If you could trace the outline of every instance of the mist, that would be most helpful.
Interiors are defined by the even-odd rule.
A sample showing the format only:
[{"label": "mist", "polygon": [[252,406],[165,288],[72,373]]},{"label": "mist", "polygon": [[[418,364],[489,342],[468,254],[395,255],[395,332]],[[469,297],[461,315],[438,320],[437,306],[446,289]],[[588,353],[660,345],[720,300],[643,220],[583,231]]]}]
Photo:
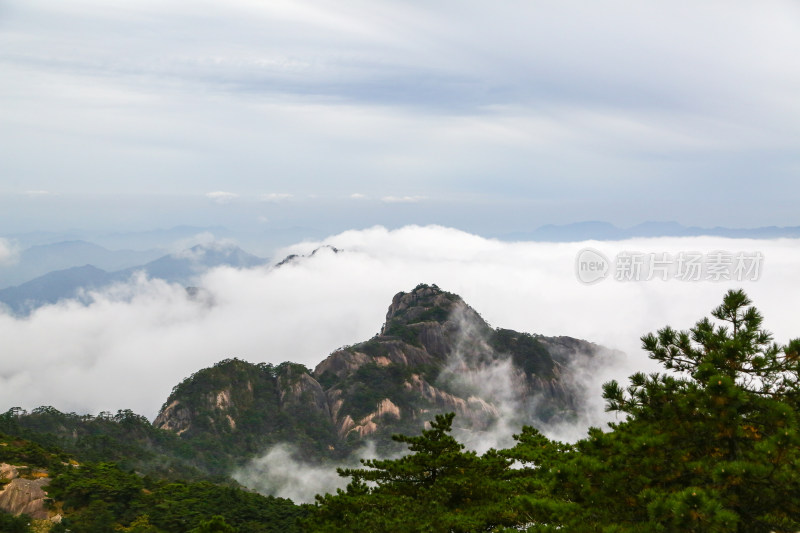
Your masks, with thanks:
[{"label": "mist", "polygon": [[10,241],[8,239],[0,238],[0,267],[13,264],[17,261],[18,257],[18,250],[16,246]]},{"label": "mist", "polygon": [[[356,450],[346,459],[338,462],[314,463],[303,460],[295,447],[289,443],[283,443],[270,447],[263,455],[248,462],[246,466],[237,469],[230,475],[233,479],[245,486],[263,494],[290,499],[296,503],[312,503],[318,494],[335,493],[337,489],[344,489],[349,482],[349,478],[339,476],[336,468],[364,468],[360,460],[375,459],[379,458],[375,450],[374,442],[367,440],[362,447]],[[398,455],[379,457],[383,459],[391,459],[399,457]]]},{"label": "mist", "polygon": [[[249,462],[246,467],[234,471],[231,477],[243,485],[264,494],[290,499],[296,503],[312,503],[316,494],[334,493],[337,488],[344,488],[347,484],[347,479],[339,476],[334,465],[314,465],[295,458],[296,451],[288,444],[280,444],[270,448],[264,455]],[[349,466],[356,467],[360,464],[354,459],[338,466],[344,467]]]},{"label": "mist", "polygon": [[[798,335],[794,307],[800,293],[796,269],[800,261],[800,247],[796,240],[737,240],[717,238],[675,238],[579,243],[500,242],[449,228],[410,226],[391,231],[381,227],[344,232],[316,242],[303,242],[282,250],[278,258],[292,253],[306,254],[326,243],[344,251],[335,253],[328,249],[288,265],[241,270],[219,267],[200,278],[201,294],[193,299],[182,287],[140,277],[103,291],[82,295],[89,305],[71,301],[40,308],[25,320],[0,313],[0,336],[3,340],[0,374],[0,410],[51,405],[61,410],[90,413],[128,408],[153,419],[174,385],[195,371],[232,356],[252,362],[297,362],[313,367],[338,347],[369,339],[380,329],[393,294],[413,289],[418,283],[434,283],[461,296],[493,326],[550,336],[569,335],[625,352],[623,363],[589,372],[586,393],[601,413],[600,383],[610,378],[623,379],[634,371],[655,369],[640,348],[639,336],[667,325],[685,330],[719,304],[726,289],[742,286],[765,316],[765,325],[781,344]],[[582,283],[575,276],[575,256],[587,245],[611,256],[623,251],[665,252],[726,250],[763,253],[764,265],[758,281],[720,282],[644,281],[621,282],[611,278],[590,286]]]},{"label": "mist", "polygon": [[[539,413],[540,395],[524,398],[526,375],[514,366],[509,354],[496,352],[490,345],[485,328],[475,314],[458,306],[448,318],[457,324],[453,349],[436,380],[436,385],[467,399],[473,408],[471,416],[457,416],[453,422],[452,435],[468,449],[481,454],[491,449],[511,448],[515,442],[513,436],[525,425],[532,425],[551,438],[564,441],[574,441],[584,436],[588,427],[601,425],[610,419],[601,404],[586,397],[582,388],[588,383],[596,383],[602,367],[618,364],[620,352],[573,353],[561,379],[575,396],[576,416],[565,419],[557,417],[544,423]],[[315,495],[335,492],[346,487],[350,479],[338,475],[336,468],[363,468],[359,459],[393,459],[405,454],[405,450],[390,456],[378,456],[374,444],[368,440],[363,448],[355,451],[342,461],[319,463],[307,462],[291,443],[281,443],[271,447],[263,454],[232,473],[232,477],[242,484],[263,494],[287,498],[303,503],[313,502]]]}]

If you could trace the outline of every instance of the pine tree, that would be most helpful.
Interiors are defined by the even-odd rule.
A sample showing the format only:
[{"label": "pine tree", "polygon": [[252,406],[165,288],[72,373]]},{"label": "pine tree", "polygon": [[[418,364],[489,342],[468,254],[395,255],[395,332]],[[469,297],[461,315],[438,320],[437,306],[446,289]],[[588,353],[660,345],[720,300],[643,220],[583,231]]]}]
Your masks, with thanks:
[{"label": "pine tree", "polygon": [[[603,385],[607,409],[627,414],[625,422],[610,425],[610,433],[592,429],[586,439],[547,455],[540,450],[553,450],[554,445],[527,427],[509,456],[537,465],[521,473],[538,490],[527,495],[528,508],[540,511],[532,531],[578,527],[581,531],[692,532],[795,532],[800,530],[800,433],[798,423],[800,339],[780,348],[762,327],[763,318],[743,291],[729,291],[712,315],[719,323],[703,318],[689,331],[678,332],[669,327],[641,338],[646,352],[671,372],[667,374],[634,374],[624,391],[615,380]],[[557,508],[561,513],[545,512]]]},{"label": "pine tree", "polygon": [[471,451],[464,451],[464,446],[449,434],[454,414],[438,415],[431,423],[431,428],[414,437],[398,435],[393,437],[396,441],[407,444],[410,454],[395,460],[363,460],[364,469],[340,469],[339,474],[353,479],[344,491],[339,489],[335,495],[318,496],[316,508],[306,525],[310,531],[426,532],[456,532],[489,531],[498,526],[515,524],[520,520],[511,506],[511,488],[508,482],[510,461],[492,450],[481,456]]}]

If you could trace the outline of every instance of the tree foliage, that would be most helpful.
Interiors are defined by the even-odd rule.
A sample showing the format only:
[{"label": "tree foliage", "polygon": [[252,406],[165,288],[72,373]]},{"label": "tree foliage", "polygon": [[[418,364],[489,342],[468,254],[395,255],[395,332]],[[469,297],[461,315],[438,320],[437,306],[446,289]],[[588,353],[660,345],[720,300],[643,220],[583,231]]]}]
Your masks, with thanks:
[{"label": "tree foliage", "polygon": [[407,445],[410,454],[394,460],[363,460],[364,469],[339,469],[340,475],[353,479],[345,490],[339,489],[335,495],[319,496],[316,507],[306,525],[311,531],[369,531],[378,532],[451,531],[455,532],[482,531],[504,524],[513,525],[517,520],[508,505],[510,486],[505,482],[508,472],[509,461],[493,450],[479,457],[475,452],[468,451],[449,434],[454,414],[437,415],[430,428],[417,437],[397,435],[393,439]]},{"label": "tree foliage", "polygon": [[304,510],[288,500],[264,496],[234,487],[217,485],[209,482],[169,482],[143,478],[132,472],[127,472],[110,463],[88,463],[57,476],[48,486],[49,496],[62,503],[67,515],[64,521],[65,528],[75,533],[86,533],[96,531],[110,531],[115,528],[138,533],[184,533],[191,530],[249,533],[286,532],[298,531],[296,521],[305,514]]},{"label": "tree foliage", "polygon": [[[571,445],[552,441],[532,427],[524,427],[512,449],[478,455],[467,451],[448,434],[453,415],[441,416],[419,437],[395,437],[409,446],[410,455],[392,461],[362,461],[367,468],[340,471],[353,479],[346,489],[320,498],[307,525],[311,531],[497,531],[504,530],[607,532],[797,532],[800,528],[800,431],[797,411],[800,394],[800,340],[779,347],[762,327],[763,319],[743,291],[728,291],[721,305],[687,332],[667,327],[641,338],[644,350],[664,367],[665,373],[633,374],[625,387],[614,381],[604,384],[603,396],[608,410],[624,414],[624,421],[612,424],[606,432],[592,427],[587,437]],[[523,468],[510,468],[513,460]]]},{"label": "tree foliage", "polygon": [[579,523],[583,531],[633,531],[774,532],[800,530],[800,453],[797,409],[798,387],[798,340],[780,348],[762,327],[763,318],[742,291],[728,291],[719,307],[711,312],[717,323],[705,318],[688,331],[678,332],[669,327],[642,337],[643,348],[670,373],[632,376],[624,390],[615,380],[603,386],[608,410],[626,414],[626,421],[612,425],[610,433],[592,429],[587,438],[553,456],[537,456],[535,446],[552,446],[527,429],[510,455],[537,465],[526,473],[539,481],[540,492],[529,497],[531,509],[544,500],[561,513],[541,515],[532,530],[547,530],[551,527],[573,527]]},{"label": "tree foliage", "polygon": [[4,533],[32,533],[29,524],[31,519],[26,515],[14,516],[0,509],[0,531]]}]

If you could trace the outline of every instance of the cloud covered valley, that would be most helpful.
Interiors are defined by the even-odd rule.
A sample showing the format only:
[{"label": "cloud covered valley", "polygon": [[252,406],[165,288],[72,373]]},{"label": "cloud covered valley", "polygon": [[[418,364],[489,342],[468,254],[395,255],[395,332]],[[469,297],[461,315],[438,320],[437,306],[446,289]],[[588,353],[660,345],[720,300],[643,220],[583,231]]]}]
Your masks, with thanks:
[{"label": "cloud covered valley", "polygon": [[[299,362],[312,368],[338,347],[369,339],[379,330],[392,296],[422,283],[438,284],[442,289],[458,294],[493,326],[552,336],[565,335],[591,341],[628,354],[621,364],[592,370],[586,377],[587,395],[597,400],[584,422],[599,425],[605,418],[599,391],[603,380],[622,379],[634,371],[655,369],[640,349],[638,337],[668,324],[684,330],[716,306],[727,288],[743,287],[766,317],[766,325],[780,344],[797,335],[793,306],[800,295],[800,287],[794,278],[800,255],[796,240],[738,240],[706,237],[645,239],[616,242],[562,243],[502,242],[439,226],[410,226],[395,230],[379,227],[345,232],[317,242],[299,243],[280,253],[308,255],[287,265],[245,269],[217,268],[202,276],[199,293],[190,297],[184,287],[135,275],[130,281],[90,295],[89,306],[70,300],[38,309],[27,319],[0,313],[0,333],[4,363],[0,373],[0,410],[51,405],[63,411],[95,414],[101,411],[129,408],[152,419],[174,385],[192,373],[225,358],[236,357],[253,362]],[[590,286],[579,282],[575,274],[575,256],[588,245],[611,257],[623,251],[676,254],[683,251],[761,252],[764,259],[758,281],[619,281],[611,278]],[[340,253],[324,248],[310,257],[309,253],[325,243],[337,247]]]}]

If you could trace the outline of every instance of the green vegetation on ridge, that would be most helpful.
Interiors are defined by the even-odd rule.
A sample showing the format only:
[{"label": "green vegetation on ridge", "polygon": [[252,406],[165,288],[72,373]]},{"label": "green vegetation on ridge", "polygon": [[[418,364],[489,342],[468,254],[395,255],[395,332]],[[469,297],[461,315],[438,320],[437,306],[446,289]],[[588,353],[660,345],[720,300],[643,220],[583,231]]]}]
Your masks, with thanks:
[{"label": "green vegetation on ridge", "polygon": [[[196,528],[203,532],[204,524],[216,516],[238,533],[300,532],[296,521],[307,513],[289,500],[264,496],[238,488],[204,481],[196,482],[158,479],[125,469],[112,462],[78,462],[69,454],[56,448],[46,448],[17,436],[0,434],[0,463],[16,465],[22,476],[33,478],[49,477],[50,482],[46,487],[52,507],[64,515],[62,523],[41,522],[49,525],[51,533],[110,533],[114,531],[130,531],[136,533],[185,533]],[[26,516],[14,517],[0,509],[0,533],[31,533],[31,519]],[[1,491],[8,480],[0,480]]]},{"label": "green vegetation on ridge", "polygon": [[[123,467],[166,478],[198,479],[208,477],[209,473],[196,460],[195,451],[175,434],[155,428],[143,417],[128,410],[122,410],[113,415],[104,412],[97,416],[62,413],[51,406],[36,408],[31,413],[15,408],[0,415],[0,432],[20,437],[37,444],[44,449],[57,449],[76,457],[79,461],[108,461],[117,462]],[[0,463],[4,451],[0,448]]]},{"label": "green vegetation on ridge", "polygon": [[[334,494],[319,495],[315,506],[297,506],[288,500],[261,496],[235,487],[203,481],[157,479],[112,462],[84,462],[76,468],[72,455],[56,447],[61,433],[36,433],[73,417],[45,407],[35,411],[29,428],[15,410],[0,417],[0,462],[22,463],[50,471],[50,496],[65,514],[63,522],[50,531],[79,533],[125,531],[141,533],[308,531],[433,532],[523,531],[538,532],[573,531],[591,533],[796,533],[800,525],[800,338],[780,347],[762,327],[763,319],[743,291],[728,291],[721,305],[687,332],[666,327],[641,339],[644,350],[668,372],[631,375],[626,386],[612,380],[602,389],[607,408],[626,417],[603,431],[592,427],[585,438],[573,444],[552,441],[530,425],[522,428],[512,449],[471,452],[450,435],[454,414],[435,415],[429,427],[416,436],[394,435],[395,442],[408,448],[408,454],[395,459],[362,461],[364,467],[338,470],[351,483]],[[363,381],[375,385],[353,393],[360,405],[387,398],[402,405],[407,401],[393,387],[408,376],[394,376],[399,368],[368,363],[353,372],[353,388]],[[497,329],[491,342],[511,355],[536,354],[542,346],[535,337]],[[302,365],[283,365],[255,370],[299,387],[310,378]],[[87,419],[85,423],[114,424],[135,436],[143,420],[123,410],[116,415]],[[0,531],[28,533],[27,522],[0,513]],[[215,369],[253,376],[247,365],[228,360]],[[107,449],[90,447],[81,453],[121,454],[112,438]],[[26,440],[16,431],[40,436],[38,443]]]},{"label": "green vegetation on ridge", "polygon": [[346,490],[318,498],[316,507],[306,523],[309,531],[372,531],[376,532],[569,531],[619,533],[705,532],[794,533],[800,529],[800,338],[782,347],[772,342],[770,334],[762,329],[762,317],[742,291],[729,291],[712,314],[718,323],[703,318],[689,331],[679,332],[668,327],[642,338],[644,347],[670,374],[633,374],[625,389],[613,380],[603,387],[608,410],[626,414],[626,421],[610,425],[607,433],[593,427],[586,438],[572,445],[551,441],[531,426],[522,429],[513,448],[479,456],[466,451],[448,434],[453,416],[439,417],[421,437],[397,437],[413,454],[390,461],[363,461],[365,468],[339,471],[352,479]]}]

